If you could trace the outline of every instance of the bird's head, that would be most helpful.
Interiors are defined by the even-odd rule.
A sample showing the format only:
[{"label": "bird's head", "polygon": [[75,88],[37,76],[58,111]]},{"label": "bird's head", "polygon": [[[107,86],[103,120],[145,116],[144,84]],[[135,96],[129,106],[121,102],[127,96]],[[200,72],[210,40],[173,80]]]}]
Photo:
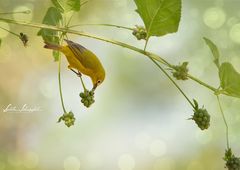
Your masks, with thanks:
[{"label": "bird's head", "polygon": [[95,76],[91,77],[93,85],[93,90],[94,90],[104,81],[105,77],[105,71],[103,70],[99,72],[93,75]]}]

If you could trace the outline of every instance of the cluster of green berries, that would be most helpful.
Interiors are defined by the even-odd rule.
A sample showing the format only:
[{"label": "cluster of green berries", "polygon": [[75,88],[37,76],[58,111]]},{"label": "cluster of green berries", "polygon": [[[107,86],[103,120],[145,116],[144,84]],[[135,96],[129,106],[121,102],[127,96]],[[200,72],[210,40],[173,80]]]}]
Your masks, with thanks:
[{"label": "cluster of green berries", "polygon": [[136,28],[134,28],[132,33],[138,40],[142,40],[142,39],[146,40],[147,38],[147,33],[146,29],[142,26],[137,26],[136,24]]},{"label": "cluster of green berries", "polygon": [[188,71],[189,71],[187,67],[188,63],[189,62],[184,62],[180,65],[174,66],[174,71],[172,72],[173,76],[174,77],[178,80],[186,80],[188,79],[187,74],[188,76]]},{"label": "cluster of green berries", "polygon": [[84,106],[88,108],[89,107],[95,102],[94,97],[94,92],[92,89],[91,91],[85,90],[84,92],[80,93],[80,97],[82,98],[81,101],[82,102]]},{"label": "cluster of green berries", "polygon": [[226,150],[225,154],[225,158],[224,159],[226,162],[226,168],[228,168],[228,170],[240,170],[240,158],[234,157],[236,156],[232,153],[231,149],[227,149],[229,150]]},{"label": "cluster of green berries", "polygon": [[201,130],[203,130],[208,129],[208,128],[210,125],[210,116],[207,111],[206,109],[198,109],[197,111],[196,109],[192,118]]},{"label": "cluster of green berries", "polygon": [[65,125],[68,127],[73,126],[75,121],[75,118],[73,112],[70,111],[69,113],[65,113],[59,118],[58,122],[64,121]]},{"label": "cluster of green berries", "polygon": [[198,108],[198,104],[196,100],[194,100],[195,107],[194,108],[194,114],[191,119],[195,121],[195,122],[201,130],[204,130],[209,128],[210,124],[210,116],[207,111],[206,109],[202,108]]}]

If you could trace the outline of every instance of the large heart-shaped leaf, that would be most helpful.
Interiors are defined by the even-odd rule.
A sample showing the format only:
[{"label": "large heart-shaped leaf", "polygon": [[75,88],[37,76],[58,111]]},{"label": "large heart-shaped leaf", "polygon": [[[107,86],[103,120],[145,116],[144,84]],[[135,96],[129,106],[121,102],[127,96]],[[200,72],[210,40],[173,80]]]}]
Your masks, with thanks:
[{"label": "large heart-shaped leaf", "polygon": [[[60,24],[62,21],[63,20],[62,15],[55,7],[50,7],[47,12],[42,22],[43,24],[56,26],[60,25]],[[50,30],[52,29],[47,29],[43,28],[42,30],[41,28],[37,35],[42,36],[43,40],[50,43],[59,44],[59,42],[60,40],[58,31]],[[53,55],[55,59],[55,61],[58,61],[59,55],[55,55],[59,53],[54,52]]]},{"label": "large heart-shaped leaf", "polygon": [[219,69],[220,65],[219,60],[220,56],[219,51],[216,45],[209,39],[205,37],[202,39],[204,39],[206,44],[207,44],[210,49],[212,53],[214,58],[214,62]]},{"label": "large heart-shaped leaf", "polygon": [[144,23],[147,30],[148,35],[147,38],[151,36],[162,36],[171,33],[177,32],[178,29],[181,16],[181,0],[134,0],[137,6],[137,11],[141,17]]},{"label": "large heart-shaped leaf", "polygon": [[[43,24],[57,26],[62,22],[62,16],[60,12],[54,7],[50,7],[47,12],[42,22]],[[58,32],[50,29],[47,29],[43,28],[45,29],[40,29],[40,31],[38,33],[39,36],[42,36],[43,40],[49,42],[54,43],[58,43],[59,39],[59,37]]]},{"label": "large heart-shaped leaf", "polygon": [[59,9],[62,13],[66,12],[73,11],[79,11],[80,9],[80,0],[52,0],[52,2],[58,10]]},{"label": "large heart-shaped leaf", "polygon": [[221,85],[222,89],[230,94],[240,98],[240,75],[234,68],[231,63],[226,62],[224,63],[222,63],[219,69],[219,75],[221,83]]}]

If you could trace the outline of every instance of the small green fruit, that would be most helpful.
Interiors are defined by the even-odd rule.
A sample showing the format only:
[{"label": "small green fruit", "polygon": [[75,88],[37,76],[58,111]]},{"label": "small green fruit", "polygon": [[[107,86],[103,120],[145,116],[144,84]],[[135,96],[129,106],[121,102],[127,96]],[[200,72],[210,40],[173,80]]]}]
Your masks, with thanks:
[{"label": "small green fruit", "polygon": [[65,125],[68,127],[73,126],[75,121],[75,118],[73,112],[70,111],[69,113],[65,113],[59,118],[58,122],[64,121]]},{"label": "small green fruit", "polygon": [[186,80],[188,79],[187,75],[188,77],[188,67],[187,69],[188,62],[184,62],[180,65],[174,66],[174,71],[172,72],[173,76],[174,77],[178,80]]},{"label": "small green fruit", "polygon": [[194,101],[194,113],[191,119],[195,121],[195,122],[201,130],[204,130],[209,128],[210,124],[210,116],[207,111],[206,109],[202,108],[200,109],[198,105],[198,102],[196,100],[192,100]]},{"label": "small green fruit", "polygon": [[142,26],[137,26],[136,24],[136,28],[134,28],[132,33],[138,40],[142,40],[142,39],[146,40],[147,38],[147,33],[146,29]]},{"label": "small green fruit", "polygon": [[79,94],[79,95],[82,99],[81,100],[81,104],[82,102],[84,106],[88,108],[95,102],[94,97],[94,91],[90,91],[86,90],[85,91]]},{"label": "small green fruit", "polygon": [[226,162],[226,168],[228,168],[228,170],[240,170],[240,158],[234,157],[236,156],[232,153],[231,149],[230,149],[226,150],[224,161],[225,160]]}]

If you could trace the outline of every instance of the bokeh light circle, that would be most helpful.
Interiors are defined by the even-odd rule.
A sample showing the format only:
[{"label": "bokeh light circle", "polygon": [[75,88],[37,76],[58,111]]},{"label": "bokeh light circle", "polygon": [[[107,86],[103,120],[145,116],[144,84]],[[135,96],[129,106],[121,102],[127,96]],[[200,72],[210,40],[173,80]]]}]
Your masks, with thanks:
[{"label": "bokeh light circle", "polygon": [[79,170],[80,168],[80,163],[79,159],[73,156],[69,156],[71,157],[67,157],[64,161],[64,170]]},{"label": "bokeh light circle", "polygon": [[222,8],[217,7],[213,7],[208,9],[207,9],[204,14],[203,16],[203,20],[205,24],[209,27],[213,29],[217,29],[221,27],[225,22],[226,20],[226,15]]},{"label": "bokeh light circle", "polygon": [[236,43],[239,43],[240,45],[240,23],[233,25],[230,31],[229,35],[232,41]]},{"label": "bokeh light circle", "polygon": [[[27,22],[33,21],[32,20],[33,16],[32,12],[28,14],[17,13],[13,14],[13,18],[16,20],[21,20]],[[33,5],[31,4],[24,4],[26,5],[19,6],[15,8],[14,8],[13,12],[28,11],[33,11],[32,8],[33,10]]]},{"label": "bokeh light circle", "polygon": [[153,141],[150,145],[150,153],[154,156],[159,157],[164,155],[165,153],[166,155],[167,148],[166,143],[164,141],[160,140],[157,140]]},{"label": "bokeh light circle", "polygon": [[121,155],[118,161],[118,165],[121,170],[130,170],[134,169],[135,165],[135,161],[133,157],[129,154],[124,154],[122,155]]},{"label": "bokeh light circle", "polygon": [[238,23],[239,21],[240,20],[236,17],[232,17],[227,20],[227,25],[230,27]]}]

